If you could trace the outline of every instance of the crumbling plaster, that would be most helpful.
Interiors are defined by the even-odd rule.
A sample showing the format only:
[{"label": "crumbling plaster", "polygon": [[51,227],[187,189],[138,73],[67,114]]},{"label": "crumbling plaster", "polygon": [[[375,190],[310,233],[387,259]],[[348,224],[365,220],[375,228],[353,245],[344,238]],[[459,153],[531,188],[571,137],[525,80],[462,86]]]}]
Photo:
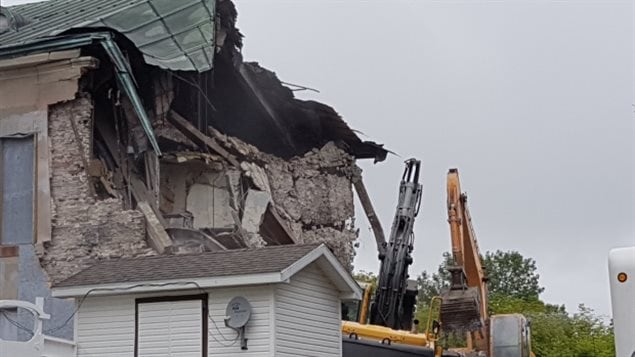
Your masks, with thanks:
[{"label": "crumbling plaster", "polygon": [[246,177],[250,179],[253,187],[265,191],[270,190],[274,208],[290,229],[299,243],[324,242],[331,248],[345,266],[351,268],[354,255],[354,242],[357,238],[358,231],[354,226],[354,206],[352,180],[358,173],[354,158],[332,142],[328,143],[323,147],[311,150],[303,156],[285,160],[272,155],[260,152],[256,147],[245,143],[236,138],[225,136],[217,132],[213,135],[244,160],[241,166]]},{"label": "crumbling plaster", "polygon": [[89,180],[85,165],[92,157],[91,148],[93,104],[85,93],[83,97],[51,106],[49,110],[49,136],[51,145],[50,164],[51,168],[52,224],[52,241],[46,245],[41,261],[52,282],[60,281],[93,264],[98,259],[126,257],[140,255],[155,254],[148,246],[145,239],[145,225],[143,215],[137,210],[123,210],[122,201],[115,199],[97,200],[91,192]]}]

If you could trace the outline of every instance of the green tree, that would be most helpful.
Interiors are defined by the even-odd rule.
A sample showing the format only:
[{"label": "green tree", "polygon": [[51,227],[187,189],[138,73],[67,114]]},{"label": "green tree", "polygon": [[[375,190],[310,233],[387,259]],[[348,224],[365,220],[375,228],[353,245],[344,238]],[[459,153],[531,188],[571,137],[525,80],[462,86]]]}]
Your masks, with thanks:
[{"label": "green tree", "polygon": [[531,258],[524,258],[519,252],[513,251],[504,252],[499,250],[494,253],[488,252],[482,258],[483,266],[485,269],[488,280],[488,289],[491,296],[498,295],[528,300],[529,301],[538,299],[540,294],[544,291],[544,287],[540,286],[539,281],[540,275],[538,274],[535,260]]},{"label": "green tree", "polygon": [[443,288],[448,287],[451,279],[450,274],[447,270],[448,265],[453,261],[450,253],[446,252],[443,255],[443,262],[438,267],[436,272],[431,274],[424,270],[417,278],[418,294],[417,298],[420,303],[429,304],[432,298],[440,295]]},{"label": "green tree", "polygon": [[532,320],[532,344],[533,350],[537,357],[611,357],[615,356],[613,329],[608,325],[590,309],[581,304],[578,308],[578,312],[571,315],[560,312],[551,312],[547,309],[541,313],[530,312],[526,314]]},{"label": "green tree", "polygon": [[378,278],[376,274],[372,272],[367,272],[363,270],[353,274],[354,279],[359,282],[368,283],[370,283],[373,287],[377,287]]}]

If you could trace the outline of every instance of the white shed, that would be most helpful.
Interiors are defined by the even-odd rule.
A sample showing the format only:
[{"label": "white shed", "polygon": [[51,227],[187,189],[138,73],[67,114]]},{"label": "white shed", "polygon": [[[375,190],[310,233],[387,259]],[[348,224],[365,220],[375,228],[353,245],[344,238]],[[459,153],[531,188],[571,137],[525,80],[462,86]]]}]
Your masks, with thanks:
[{"label": "white shed", "polygon": [[[359,286],[325,245],[285,245],[262,248],[187,255],[161,256],[105,261],[87,269],[55,286],[53,292],[54,297],[75,298],[77,309],[75,316],[75,339],[78,357],[121,356],[157,357],[166,356],[191,357],[224,356],[341,356],[341,301],[362,298]],[[245,327],[246,349],[241,348],[242,340],[237,331],[225,326],[226,311],[229,301],[236,297],[244,297],[251,307],[251,316]]]}]

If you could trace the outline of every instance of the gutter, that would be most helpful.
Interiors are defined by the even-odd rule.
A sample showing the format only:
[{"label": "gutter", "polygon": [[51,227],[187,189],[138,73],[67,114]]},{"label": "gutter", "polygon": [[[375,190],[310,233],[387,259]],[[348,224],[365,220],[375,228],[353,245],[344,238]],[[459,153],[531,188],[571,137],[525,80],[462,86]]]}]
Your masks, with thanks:
[{"label": "gutter", "polygon": [[150,281],[129,282],[61,287],[52,287],[52,297],[60,298],[96,296],[102,296],[128,294],[201,289],[233,287],[251,285],[261,285],[281,283],[287,283],[280,272],[275,272],[271,273],[261,273],[241,275],[232,275],[226,276],[205,278],[177,279]]},{"label": "gutter", "polygon": [[119,83],[130,100],[133,106],[142,127],[151,145],[157,156],[161,157],[162,155],[148,115],[143,106],[141,98],[137,90],[137,84],[131,69],[120,48],[113,39],[114,35],[109,32],[95,32],[83,34],[48,38],[32,43],[25,44],[17,46],[5,47],[0,46],[0,59],[11,58],[33,54],[72,49],[78,48],[97,43],[99,43],[108,55],[116,69],[116,75]]}]

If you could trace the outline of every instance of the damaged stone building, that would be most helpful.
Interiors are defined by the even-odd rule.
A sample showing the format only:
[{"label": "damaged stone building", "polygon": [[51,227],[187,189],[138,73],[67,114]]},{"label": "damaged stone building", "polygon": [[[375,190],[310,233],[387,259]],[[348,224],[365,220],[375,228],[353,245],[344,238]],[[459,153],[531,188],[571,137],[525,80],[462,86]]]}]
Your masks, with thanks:
[{"label": "damaged stone building", "polygon": [[[38,296],[46,297],[45,309],[53,316],[43,327],[47,335],[73,339],[72,302],[50,298],[50,286],[103,259],[226,250],[272,245],[325,242],[345,265],[351,267],[357,233],[354,223],[353,184],[361,181],[356,159],[385,160],[387,152],[381,145],[361,140],[332,108],[321,103],[296,99],[291,88],[284,86],[273,72],[241,58],[242,35],[236,27],[237,12],[231,0],[52,0],[0,9],[0,299],[34,300]],[[14,335],[19,340],[28,339],[28,318],[17,311],[0,314],[0,336]]]}]

